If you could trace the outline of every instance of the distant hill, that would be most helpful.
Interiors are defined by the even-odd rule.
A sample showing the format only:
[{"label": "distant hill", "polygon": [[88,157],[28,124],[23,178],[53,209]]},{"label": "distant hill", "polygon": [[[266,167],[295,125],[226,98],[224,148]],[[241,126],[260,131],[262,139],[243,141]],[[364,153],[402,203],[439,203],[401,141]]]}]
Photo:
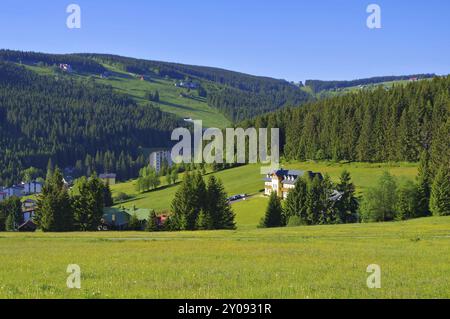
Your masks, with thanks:
[{"label": "distant hill", "polygon": [[432,78],[436,76],[435,74],[412,74],[414,75],[391,76],[383,76],[352,80],[348,81],[333,81],[311,80],[305,80],[305,86],[310,87],[314,93],[326,90],[334,90],[348,88],[357,86],[361,86],[377,84],[388,82],[410,80],[414,81],[424,79]]},{"label": "distant hill", "polygon": [[285,80],[275,79],[267,77],[255,76],[217,68],[147,60],[130,58],[115,55],[97,54],[77,54],[76,56],[89,58],[104,64],[113,65],[127,72],[162,77],[166,79],[193,81],[199,84],[198,90],[204,90],[208,105],[217,109],[232,121],[238,121],[249,118],[287,106],[293,106],[301,104],[312,99],[312,96],[295,85]]}]

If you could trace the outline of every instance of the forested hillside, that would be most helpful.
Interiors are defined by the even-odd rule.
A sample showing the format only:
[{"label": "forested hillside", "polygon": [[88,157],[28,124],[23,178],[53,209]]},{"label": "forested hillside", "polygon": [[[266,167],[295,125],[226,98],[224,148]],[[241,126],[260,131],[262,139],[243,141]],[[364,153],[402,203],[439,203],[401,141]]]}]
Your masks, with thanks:
[{"label": "forested hillside", "polygon": [[6,50],[2,49],[0,52],[0,61],[9,62],[28,64],[43,64],[51,66],[59,64],[69,64],[80,72],[99,73],[106,71],[106,69],[100,64],[92,60],[87,59],[79,57],[74,55],[64,54],[51,54],[31,52],[24,52],[20,51]]},{"label": "forested hillside", "polygon": [[284,155],[289,159],[326,159],[375,162],[400,161],[418,161],[422,150],[428,151],[435,169],[450,158],[450,118],[450,77],[446,77],[396,86],[388,90],[381,87],[372,91],[367,90],[310,103],[301,108],[288,108],[269,114],[261,116],[252,121],[247,121],[244,125],[268,126],[281,128]]},{"label": "forested hillside", "polygon": [[295,85],[287,81],[264,77],[255,76],[216,68],[137,59],[112,55],[96,54],[80,54],[76,56],[87,58],[120,68],[128,72],[166,77],[173,79],[197,81],[205,91],[209,105],[218,109],[229,118],[235,122],[278,109],[285,106],[295,106],[312,99],[312,96]]},{"label": "forested hillside", "polygon": [[436,76],[435,74],[413,74],[415,75],[391,76],[384,76],[367,78],[363,79],[359,79],[347,81],[333,81],[311,80],[306,80],[304,85],[311,88],[314,93],[326,90],[333,90],[347,88],[362,85],[370,85],[377,84],[385,82],[389,82],[407,80],[413,79],[416,80],[432,78]]},{"label": "forested hillside", "polygon": [[121,178],[136,175],[139,168],[137,161],[139,154],[139,147],[156,147],[165,146],[170,139],[170,131],[179,125],[175,117],[150,106],[139,106],[128,96],[114,93],[111,88],[93,83],[83,83],[62,77],[57,78],[38,75],[12,63],[0,62],[0,184],[5,185],[18,180],[22,170],[31,166],[45,170],[49,160],[61,167],[68,165],[75,166],[84,173],[107,170],[118,172]]}]

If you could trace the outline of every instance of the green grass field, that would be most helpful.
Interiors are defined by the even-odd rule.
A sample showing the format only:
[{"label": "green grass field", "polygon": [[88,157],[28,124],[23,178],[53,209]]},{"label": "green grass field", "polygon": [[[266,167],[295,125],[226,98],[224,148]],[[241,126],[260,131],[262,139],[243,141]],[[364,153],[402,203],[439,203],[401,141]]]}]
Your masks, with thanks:
[{"label": "green grass field", "polygon": [[[257,165],[248,165],[215,173],[223,182],[229,194],[249,193],[251,198],[233,204],[238,228],[234,231],[148,232],[0,233],[0,298],[450,298],[450,217],[431,217],[402,222],[295,227],[260,229],[256,227],[266,208],[267,200],[259,192],[263,186]],[[400,183],[415,177],[418,167],[413,164],[390,164],[285,163],[285,167],[327,172],[335,181],[344,168],[350,171],[360,193],[372,185],[386,169],[399,178]],[[126,205],[135,205],[139,208],[167,209],[177,186],[167,187],[138,196]],[[81,289],[69,289],[66,285],[68,264],[78,264],[81,268]],[[370,263],[381,266],[381,289],[368,289],[366,282],[369,273],[365,271]],[[114,192],[121,191],[136,195],[132,181],[112,186]]]},{"label": "green grass field", "polygon": [[[0,238],[0,298],[450,298],[450,217],[426,218],[403,222],[242,230],[165,233],[125,232],[71,233],[1,233]],[[81,266],[81,289],[67,289],[66,284],[68,263]],[[381,268],[381,289],[369,289],[366,284],[367,276],[366,269],[369,264],[378,264]]]}]

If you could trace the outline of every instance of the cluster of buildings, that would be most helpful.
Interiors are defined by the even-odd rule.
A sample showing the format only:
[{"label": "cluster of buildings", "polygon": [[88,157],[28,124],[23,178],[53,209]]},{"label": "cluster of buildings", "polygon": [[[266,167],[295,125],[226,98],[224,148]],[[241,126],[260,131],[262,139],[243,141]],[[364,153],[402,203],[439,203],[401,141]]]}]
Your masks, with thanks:
[{"label": "cluster of buildings", "polygon": [[[323,180],[323,177],[321,173],[309,171],[297,170],[292,170],[279,169],[269,172],[263,179],[265,183],[264,188],[264,194],[269,196],[275,191],[279,198],[286,199],[290,191],[295,188],[295,184],[298,179],[307,176],[311,179],[313,179],[317,176],[321,180]],[[328,199],[334,202],[339,201],[342,197],[343,193],[336,190],[334,190]]]},{"label": "cluster of buildings", "polygon": [[42,192],[43,184],[42,182],[36,181],[32,181],[30,182],[24,182],[20,184],[11,186],[12,187],[5,187],[7,188],[0,187],[0,202],[10,197],[16,196],[17,197],[21,197],[35,194],[39,194]]},{"label": "cluster of buildings", "polygon": [[151,167],[154,168],[157,173],[159,173],[161,169],[164,164],[168,166],[168,167],[172,167],[173,163],[171,156],[171,151],[169,150],[159,150],[151,153],[149,157],[149,162]]},{"label": "cluster of buildings", "polygon": [[180,87],[190,89],[195,89],[199,88],[200,85],[198,83],[190,81],[180,81],[176,83],[175,84],[176,87]]}]

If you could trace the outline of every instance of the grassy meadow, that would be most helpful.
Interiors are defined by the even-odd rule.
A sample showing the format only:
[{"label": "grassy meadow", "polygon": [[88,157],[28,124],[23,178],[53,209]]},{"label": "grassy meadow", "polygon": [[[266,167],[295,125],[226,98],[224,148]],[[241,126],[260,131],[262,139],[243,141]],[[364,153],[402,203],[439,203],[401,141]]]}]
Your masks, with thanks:
[{"label": "grassy meadow", "polygon": [[[0,233],[0,298],[450,298],[450,217],[430,217],[401,222],[337,225],[330,225],[258,229],[257,225],[266,208],[267,200],[260,192],[263,186],[258,165],[248,165],[213,173],[223,181],[228,194],[248,193],[250,198],[232,204],[236,215],[237,230],[230,231],[136,232],[14,233]],[[399,183],[416,178],[417,166],[413,164],[391,164],[290,162],[282,166],[294,169],[304,169],[328,173],[335,182],[343,169],[349,170],[360,195],[375,183],[384,170],[398,177]],[[163,185],[157,190],[137,195],[133,181],[112,186],[113,192],[124,192],[137,197],[122,205],[142,208],[167,209],[178,186]],[[66,285],[68,264],[78,264],[81,268],[81,289],[69,289]],[[368,289],[366,282],[369,274],[365,271],[370,263],[381,266],[381,289]]]},{"label": "grassy meadow", "polygon": [[[0,238],[0,298],[450,298],[450,217],[431,217],[402,222],[265,229],[253,229],[230,231],[208,231],[169,233],[123,232],[72,233],[1,233]],[[81,268],[81,289],[67,289],[66,284],[68,264],[78,264]],[[366,284],[367,276],[366,269],[369,264],[378,264],[381,268],[381,289],[369,289]]]},{"label": "grassy meadow", "polygon": [[[256,165],[246,165],[218,172],[212,173],[222,181],[228,194],[231,195],[246,193],[252,196],[246,200],[233,204],[233,209],[237,215],[237,223],[238,227],[256,227],[259,221],[264,214],[266,207],[267,199],[260,195],[264,187],[263,177],[260,173],[260,166]],[[324,174],[329,174],[333,181],[338,182],[341,172],[345,169],[350,172],[358,194],[359,195],[363,194],[364,190],[375,185],[377,181],[384,171],[388,171],[397,178],[399,185],[408,180],[414,180],[417,173],[417,165],[408,163],[385,164],[363,163],[302,162],[289,162],[282,165],[284,168],[306,170],[310,170]],[[170,209],[170,205],[177,189],[178,185],[168,186],[164,184],[164,178],[161,178],[162,186],[155,190],[144,193],[137,193],[135,185],[136,181],[131,181],[111,186],[114,195],[120,192],[126,193],[134,198],[118,205],[127,208],[135,207],[139,209],[144,208],[158,211]]]}]

